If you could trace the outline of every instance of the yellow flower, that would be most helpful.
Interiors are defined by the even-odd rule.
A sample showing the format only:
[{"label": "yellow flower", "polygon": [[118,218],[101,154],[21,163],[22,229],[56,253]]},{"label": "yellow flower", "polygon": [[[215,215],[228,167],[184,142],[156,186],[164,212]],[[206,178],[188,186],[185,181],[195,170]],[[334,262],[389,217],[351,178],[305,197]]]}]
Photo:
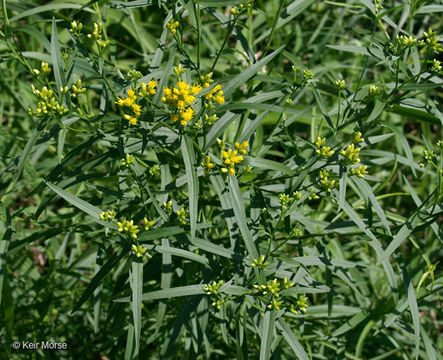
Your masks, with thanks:
[{"label": "yellow flower", "polygon": [[219,84],[215,86],[210,92],[205,95],[205,99],[208,100],[209,100],[213,99],[214,95],[214,94],[218,93],[217,96],[219,96],[219,94],[222,98],[223,92],[221,90],[221,85]]},{"label": "yellow flower", "polygon": [[214,167],[214,164],[212,163],[209,155],[208,155],[206,156],[205,157],[205,162],[202,162],[201,165],[204,169],[205,167],[205,174],[208,175],[209,175],[209,171]]},{"label": "yellow flower", "polygon": [[186,125],[192,118],[194,115],[194,110],[192,107],[188,107],[182,112],[181,113],[182,125]]},{"label": "yellow flower", "polygon": [[210,86],[210,84],[212,84],[214,80],[212,78],[213,73],[212,72],[208,74],[203,76],[200,76],[200,80],[205,88]]},{"label": "yellow flower", "polygon": [[208,154],[205,158],[205,163],[201,163],[202,167],[207,167],[205,168],[212,169],[214,166],[214,164],[210,162],[211,160],[209,155]]},{"label": "yellow flower", "polygon": [[177,76],[179,76],[187,71],[186,70],[186,69],[181,66],[181,64],[180,64],[176,67],[174,67],[174,71]]},{"label": "yellow flower", "polygon": [[350,174],[353,175],[355,175],[361,178],[364,178],[364,175],[369,173],[365,170],[367,170],[367,166],[366,165],[362,165],[355,168],[351,168],[350,170]]},{"label": "yellow flower", "polygon": [[246,149],[249,145],[248,141],[244,141],[244,142],[240,144],[241,143],[235,142],[235,148],[242,154],[247,154],[247,150]]},{"label": "yellow flower", "polygon": [[[129,89],[127,93],[127,97],[126,98],[122,98],[118,97],[116,102],[115,102],[118,106],[123,107],[130,107],[133,113],[133,115],[126,114],[122,117],[126,120],[132,125],[136,125],[137,121],[137,118],[139,118],[141,114],[142,107],[134,102],[137,100],[137,95],[133,89]],[[143,87],[142,90],[143,92]]]},{"label": "yellow flower", "polygon": [[200,84],[196,83],[192,85],[191,90],[191,94],[197,95],[195,94],[197,94],[202,90],[202,86]]},{"label": "yellow flower", "polygon": [[225,164],[229,165],[232,167],[234,167],[234,165],[243,161],[244,159],[242,156],[238,155],[238,150],[234,150],[230,149],[227,151],[223,151],[222,154],[222,158],[225,159]]},{"label": "yellow flower", "polygon": [[179,22],[177,21],[173,22],[172,19],[167,25],[167,27],[173,35],[174,34],[176,33],[176,28],[179,24]]},{"label": "yellow flower", "polygon": [[347,163],[352,164],[356,164],[360,162],[359,154],[360,150],[360,148],[355,148],[354,144],[351,144],[347,146],[346,150],[342,150],[340,154],[344,157],[344,162]]},{"label": "yellow flower", "polygon": [[141,245],[137,245],[133,244],[132,247],[131,247],[134,254],[135,255],[138,257],[140,257],[144,256],[147,250],[147,249],[142,247]]},{"label": "yellow flower", "polygon": [[127,153],[124,159],[122,159],[122,165],[126,167],[129,167],[135,163],[135,158],[131,155]]},{"label": "yellow flower", "polygon": [[315,144],[317,146],[316,153],[322,157],[322,158],[326,158],[326,159],[330,157],[334,154],[334,151],[328,146],[323,146],[326,140],[326,138],[323,138],[317,137]]},{"label": "yellow flower", "polygon": [[49,63],[43,62],[41,62],[41,70],[47,75],[51,73],[51,69],[48,64]]},{"label": "yellow flower", "polygon": [[221,167],[221,171],[224,173],[228,173],[228,171],[231,176],[235,175],[235,169],[232,167],[228,169],[228,168],[223,167],[222,169]]},{"label": "yellow flower", "polygon": [[364,142],[364,138],[362,138],[362,134],[361,132],[357,132],[353,137],[353,143],[357,144],[360,143]]},{"label": "yellow flower", "polygon": [[149,221],[145,216],[144,218],[144,228],[146,231],[150,229],[155,223],[155,221]]},{"label": "yellow flower", "polygon": [[141,83],[140,86],[140,96],[147,97],[151,95],[155,95],[156,93],[157,82],[155,80],[151,80],[147,83],[149,84],[143,83]]},{"label": "yellow flower", "polygon": [[179,110],[183,110],[187,105],[191,105],[196,99],[193,95],[193,91],[191,91],[191,86],[184,81],[178,81],[176,87],[172,88],[173,89],[167,88],[163,89],[163,94],[162,101],[170,106]]},{"label": "yellow flower", "polygon": [[137,234],[139,231],[138,227],[137,226],[133,224],[133,220],[128,221],[126,220],[121,221],[123,222],[118,222],[117,224],[119,228],[118,229],[119,232],[125,232],[129,234],[133,239],[137,238]]}]

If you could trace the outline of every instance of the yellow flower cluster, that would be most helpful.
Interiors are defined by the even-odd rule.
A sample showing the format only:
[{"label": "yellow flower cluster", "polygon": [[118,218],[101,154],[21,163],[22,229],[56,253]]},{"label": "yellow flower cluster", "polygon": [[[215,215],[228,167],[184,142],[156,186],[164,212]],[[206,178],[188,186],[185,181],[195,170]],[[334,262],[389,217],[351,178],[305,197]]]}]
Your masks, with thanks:
[{"label": "yellow flower cluster", "polygon": [[204,87],[206,88],[210,86],[214,81],[212,78],[213,73],[212,72],[205,75],[200,76],[200,80]]},{"label": "yellow flower cluster", "polygon": [[268,281],[266,285],[258,285],[256,284],[252,286],[256,289],[256,293],[261,293],[261,295],[271,295],[271,300],[267,307],[274,310],[279,311],[282,304],[282,302],[276,299],[280,297],[280,291],[283,290],[288,289],[296,285],[285,277],[281,284],[275,277],[272,281]]},{"label": "yellow flower cluster", "polygon": [[123,116],[125,120],[128,120],[129,124],[134,125],[136,125],[137,121],[141,114],[141,106],[135,103],[137,99],[137,95],[133,89],[129,89],[126,98],[122,98],[118,97],[116,102],[115,102],[118,106],[123,107],[127,107],[131,108],[133,114],[132,115],[126,114]]},{"label": "yellow flower cluster", "polygon": [[151,79],[147,84],[142,82],[136,89],[129,89],[125,98],[118,97],[115,103],[119,106],[123,108],[130,108],[132,114],[126,114],[122,117],[132,125],[137,125],[137,119],[140,117],[142,109],[141,105],[137,104],[138,95],[139,96],[146,98],[156,94],[157,81]]},{"label": "yellow flower cluster", "polygon": [[79,36],[82,30],[83,26],[83,25],[80,21],[77,25],[77,23],[75,20],[71,22],[71,29],[69,29],[70,32],[75,35]]},{"label": "yellow flower cluster", "polygon": [[31,88],[34,94],[42,100],[37,103],[37,109],[28,109],[28,113],[31,115],[45,115],[51,112],[53,115],[60,116],[68,111],[65,106],[55,99],[53,92],[53,90],[49,89],[45,86],[43,87],[41,91],[35,88],[34,85],[31,85]]},{"label": "yellow flower cluster", "polygon": [[348,164],[356,164],[360,162],[359,154],[360,150],[360,148],[355,148],[355,144],[349,144],[346,149],[341,151],[341,153],[340,153],[343,157],[344,162]]},{"label": "yellow flower cluster", "polygon": [[144,218],[144,228],[147,232],[155,223],[155,221],[154,220],[150,221],[145,217]]},{"label": "yellow flower cluster", "polygon": [[72,97],[75,98],[79,95],[86,92],[86,88],[82,88],[82,83],[81,79],[78,79],[76,83],[72,85],[72,90],[73,92]]},{"label": "yellow flower cluster", "polygon": [[[41,70],[45,76],[50,74],[52,70],[46,62],[41,62]],[[40,70],[36,69],[33,69],[34,74],[38,76],[39,74],[40,76]]]},{"label": "yellow flower cluster", "polygon": [[[86,36],[89,38],[95,40],[98,46],[101,47],[107,47],[109,44],[109,40],[102,41],[102,37],[103,25],[100,21],[100,23],[94,23],[94,31]],[[72,22],[71,24],[72,30],[74,30],[74,28],[72,26]]]},{"label": "yellow flower cluster", "polygon": [[143,83],[141,83],[140,86],[140,90],[139,95],[145,98],[156,94],[156,91],[157,83],[155,80],[151,80],[147,83],[149,84]]},{"label": "yellow flower cluster", "polygon": [[117,224],[119,228],[118,229],[119,232],[124,232],[128,233],[131,237],[135,239],[137,238],[137,234],[139,231],[138,227],[135,225],[134,224],[133,220],[127,221],[129,220],[123,220],[122,222],[118,222]]},{"label": "yellow flower cluster", "polygon": [[363,178],[365,174],[368,174],[367,170],[366,172],[367,167],[366,165],[362,165],[355,168],[351,168],[350,170],[350,174],[353,175],[355,175],[361,178]]},{"label": "yellow flower cluster", "polygon": [[169,29],[172,34],[175,34],[176,32],[176,28],[178,27],[179,23],[178,21],[173,22],[172,20],[166,25],[168,29]]},{"label": "yellow flower cluster", "polygon": [[220,84],[218,84],[207,94],[205,95],[205,99],[208,100],[213,100],[218,104],[220,105],[224,103],[225,101],[223,94],[223,91],[220,89],[222,88]]},{"label": "yellow flower cluster", "polygon": [[315,192],[314,188],[310,188],[310,193],[307,199],[310,201],[314,200],[318,200],[319,198],[319,197]]},{"label": "yellow flower cluster", "polygon": [[279,200],[283,211],[287,209],[287,206],[292,199],[289,194],[282,193],[280,194],[279,195]]},{"label": "yellow flower cluster", "polygon": [[147,250],[147,249],[141,246],[142,245],[137,245],[133,244],[132,247],[133,254],[138,257],[143,257],[145,254]]},{"label": "yellow flower cluster", "polygon": [[308,303],[308,299],[307,297],[303,295],[299,295],[297,298],[295,306],[293,305],[291,305],[290,310],[290,312],[297,315],[298,314],[304,313],[307,311]]},{"label": "yellow flower cluster", "polygon": [[356,144],[364,142],[365,139],[362,137],[362,133],[360,132],[356,132],[358,133],[354,134],[352,142]]},{"label": "yellow flower cluster", "polygon": [[319,175],[320,179],[320,183],[322,187],[325,191],[329,193],[330,192],[332,188],[337,187],[338,185],[337,181],[333,179],[328,179],[331,177],[332,173],[333,172],[329,172],[325,169],[324,169],[320,171]]},{"label": "yellow flower cluster", "polygon": [[211,283],[203,286],[202,289],[207,295],[211,295],[212,294],[217,295],[219,291],[219,290],[224,283],[223,279],[218,282],[214,281]]},{"label": "yellow flower cluster", "polygon": [[171,120],[174,122],[180,121],[181,125],[186,126],[190,120],[194,117],[195,111],[192,105],[196,99],[195,95],[196,95],[202,90],[202,86],[199,84],[193,84],[192,86],[184,81],[177,81],[176,87],[170,88],[168,87],[163,90],[162,102],[168,105],[173,108],[176,112],[171,115]]},{"label": "yellow flower cluster", "polygon": [[221,170],[224,173],[228,173],[232,176],[235,175],[235,165],[240,163],[244,160],[243,156],[237,154],[240,152],[241,154],[245,154],[247,153],[246,149],[249,145],[250,144],[246,141],[241,144],[237,143],[235,144],[236,148],[236,150],[228,149],[227,151],[223,150],[222,151],[222,159],[224,160],[224,164],[229,165],[226,167],[222,167]]},{"label": "yellow flower cluster", "polygon": [[430,27],[428,31],[423,33],[426,39],[425,45],[433,52],[439,53],[443,51],[443,50],[439,42],[440,38]]},{"label": "yellow flower cluster", "polygon": [[210,170],[214,167],[214,164],[212,163],[209,155],[208,155],[206,156],[205,157],[205,162],[202,162],[201,165],[205,170],[205,175],[209,175]]},{"label": "yellow flower cluster", "polygon": [[334,151],[328,146],[324,146],[326,139],[327,138],[323,138],[317,137],[317,139],[315,143],[316,147],[317,147],[316,152],[319,156],[326,159],[330,157],[334,154]]}]

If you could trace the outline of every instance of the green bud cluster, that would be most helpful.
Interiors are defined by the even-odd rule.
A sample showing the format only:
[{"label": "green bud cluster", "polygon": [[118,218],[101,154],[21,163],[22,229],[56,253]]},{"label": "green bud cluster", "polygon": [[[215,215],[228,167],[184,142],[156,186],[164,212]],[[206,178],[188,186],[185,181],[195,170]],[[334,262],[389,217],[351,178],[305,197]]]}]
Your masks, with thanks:
[{"label": "green bud cluster", "polygon": [[265,257],[266,256],[262,255],[257,259],[254,259],[252,263],[251,262],[251,267],[256,267],[260,269],[262,269],[268,266],[270,264],[267,262],[265,262]]},{"label": "green bud cluster", "polygon": [[158,176],[160,173],[160,166],[157,164],[153,165],[153,166],[149,168],[149,174],[152,176]]},{"label": "green bud cluster", "polygon": [[135,158],[131,155],[127,153],[124,159],[121,160],[122,166],[123,166],[128,168],[135,163]]},{"label": "green bud cluster", "polygon": [[176,211],[176,214],[180,223],[180,224],[184,225],[188,224],[188,219],[187,221],[188,213],[183,207],[181,209]]},{"label": "green bud cluster", "polygon": [[100,212],[99,216],[101,220],[106,221],[110,221],[115,220],[116,214],[114,210],[112,209],[110,209],[105,212]]}]

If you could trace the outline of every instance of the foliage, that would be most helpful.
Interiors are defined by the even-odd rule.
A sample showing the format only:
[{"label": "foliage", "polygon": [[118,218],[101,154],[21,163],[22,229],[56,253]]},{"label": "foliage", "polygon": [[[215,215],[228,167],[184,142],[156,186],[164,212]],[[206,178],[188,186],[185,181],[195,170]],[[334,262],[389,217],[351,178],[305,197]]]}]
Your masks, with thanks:
[{"label": "foliage", "polygon": [[35,358],[196,359],[441,359],[441,274],[443,197],[442,88],[442,5],[423,1],[276,1],[151,0],[51,3],[2,1],[1,55],[0,202],[0,317],[1,353],[14,360],[27,353],[11,348],[13,341],[66,341],[69,350],[50,352],[40,349],[28,356]]}]

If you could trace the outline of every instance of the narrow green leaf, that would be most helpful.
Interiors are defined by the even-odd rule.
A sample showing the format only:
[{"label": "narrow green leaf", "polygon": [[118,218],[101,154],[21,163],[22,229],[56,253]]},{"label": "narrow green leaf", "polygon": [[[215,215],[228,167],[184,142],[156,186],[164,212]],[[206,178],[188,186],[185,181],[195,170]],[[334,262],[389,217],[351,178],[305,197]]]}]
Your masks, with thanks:
[{"label": "narrow green leaf", "polygon": [[340,165],[339,168],[339,194],[338,211],[343,208],[343,205],[345,201],[346,195],[347,177],[347,173],[346,169],[344,165]]},{"label": "narrow green leaf", "polygon": [[2,239],[0,241],[0,306],[2,302],[2,294],[3,283],[5,276],[6,260],[6,256],[8,249],[10,243],[12,238],[13,233],[12,229],[8,226],[4,232],[3,235]]},{"label": "narrow green leaf", "polygon": [[[383,254],[382,246],[380,242],[374,235],[368,227],[362,220],[349,204],[346,200],[343,204],[343,209],[349,216],[354,223],[372,240],[371,244],[375,251],[379,260],[379,263],[382,263],[390,285],[392,289],[397,289],[397,286],[392,266],[386,258],[381,259]],[[332,192],[336,198],[338,198],[337,191],[333,190]]]},{"label": "narrow green leaf", "polygon": [[136,349],[136,353],[140,347],[140,343],[142,308],[142,301],[143,279],[143,258],[132,255],[132,268],[131,277],[132,299],[131,303],[134,325],[134,330]]},{"label": "narrow green leaf", "polygon": [[258,158],[247,156],[244,157],[245,160],[245,164],[250,165],[254,167],[262,169],[273,170],[289,176],[293,176],[294,172],[288,166],[278,162],[270,160]]},{"label": "narrow green leaf", "polygon": [[[171,255],[167,253],[162,253],[162,263],[161,286],[161,290],[169,289],[171,285],[172,277],[172,259]],[[155,334],[159,334],[158,333],[163,323],[164,318],[166,313],[166,302],[160,301],[157,315],[156,322]],[[169,247],[169,239],[162,239],[162,246]]]},{"label": "narrow green leaf", "polygon": [[125,353],[124,360],[135,360],[137,355],[135,351],[134,340],[134,328],[133,324],[128,324],[127,340],[125,349]]},{"label": "narrow green leaf", "polygon": [[415,359],[418,359],[419,355],[420,337],[420,321],[416,295],[414,289],[414,288],[405,265],[401,254],[399,254],[397,258],[399,264],[402,271],[404,288],[407,294],[409,304],[410,312],[411,312],[414,331],[415,355]]},{"label": "narrow green leaf", "polygon": [[[184,258],[200,263],[204,265],[208,265],[209,263],[208,259],[205,257],[183,249],[174,248],[169,246],[153,246],[152,248],[153,250],[163,254],[167,254]],[[150,249],[149,245],[147,249]]]},{"label": "narrow green leaf", "polygon": [[418,14],[428,14],[432,13],[443,12],[443,5],[426,5],[422,7],[415,13]]},{"label": "narrow green leaf", "polygon": [[276,323],[277,328],[280,330],[283,336],[297,357],[298,360],[310,360],[308,356],[300,343],[288,324],[281,318],[279,318]]},{"label": "narrow green leaf", "polygon": [[237,178],[234,176],[229,176],[229,185],[231,198],[236,220],[238,225],[247,250],[250,256],[254,259],[259,258],[259,254],[256,248],[250,231],[248,227],[244,206],[240,190],[238,186]]},{"label": "narrow green leaf", "polygon": [[182,153],[185,166],[188,187],[189,203],[190,222],[191,232],[191,242],[195,239],[197,219],[198,213],[198,191],[199,187],[198,182],[198,177],[196,173],[196,164],[194,150],[192,140],[188,135],[183,135],[181,146]]},{"label": "narrow green leaf", "polygon": [[[187,296],[200,295],[204,294],[203,288],[203,284],[199,284],[195,285],[190,285],[160,290],[154,291],[147,293],[142,294],[142,301],[146,301],[164,299],[170,298]],[[116,302],[129,302],[131,298],[125,297],[114,300]]]},{"label": "narrow green leaf", "polygon": [[380,219],[388,232],[389,235],[392,235],[390,227],[388,221],[384,212],[382,208],[374,194],[371,187],[369,185],[364,179],[356,178],[353,181],[355,182],[363,194],[365,194],[368,199],[375,210]]},{"label": "narrow green leaf", "polygon": [[241,73],[236,76],[230,81],[225,85],[223,89],[225,96],[229,96],[236,89],[241,85],[245,83],[253,76],[264,66],[269,62],[281,52],[285,46],[281,46],[270,54],[253,65],[249,67]]},{"label": "narrow green leaf", "polygon": [[94,10],[91,9],[82,4],[68,3],[54,3],[46,5],[32,7],[31,9],[21,12],[13,17],[9,20],[11,23],[17,21],[26,17],[42,13],[56,10],[67,9],[77,9],[88,12],[94,15]]},{"label": "narrow green leaf", "polygon": [[57,32],[57,27],[54,16],[52,19],[52,25],[51,48],[51,55],[53,67],[56,84],[56,89],[59,93],[59,89],[64,87],[66,84],[62,59],[61,60],[60,50]]},{"label": "narrow green leaf", "polygon": [[355,314],[352,318],[348,320],[342,325],[332,333],[332,336],[336,337],[341,335],[353,329],[362,322],[368,317],[368,315],[365,310],[361,310],[359,313]]},{"label": "narrow green leaf", "polygon": [[365,47],[348,45],[327,45],[329,48],[354,54],[358,54],[363,55],[374,57],[381,60],[385,60],[386,59],[381,49]]},{"label": "narrow green leaf", "polygon": [[120,248],[119,252],[114,253],[93,278],[84,292],[78,301],[71,313],[73,313],[79,309],[84,303],[93,293],[96,288],[100,285],[102,281],[109,273],[129,251],[129,246],[126,247],[121,249]]},{"label": "narrow green leaf", "polygon": [[[94,332],[98,334],[99,328],[100,313],[101,307],[101,302],[103,286],[103,283],[99,283],[101,284],[94,290]],[[94,275],[96,275],[100,270],[103,264],[102,261],[101,251],[96,252],[96,259],[95,264]]]},{"label": "narrow green leaf", "polygon": [[67,130],[66,128],[62,128],[59,132],[58,136],[57,151],[57,156],[59,164],[61,163],[63,156],[63,149],[66,136],[67,132]]},{"label": "narrow green leaf", "polygon": [[100,224],[113,229],[117,229],[117,225],[111,222],[106,222],[101,220],[99,216],[101,210],[85,201],[70,193],[53,184],[46,182],[46,185],[50,188],[60,196],[73,205],[86,213],[91,216],[94,221]]},{"label": "narrow green leaf", "polygon": [[266,311],[264,315],[262,332],[261,335],[260,356],[260,360],[266,360],[270,359],[271,355],[271,345],[273,337],[274,332],[274,328],[275,312],[273,311]]},{"label": "narrow green leaf", "polygon": [[21,175],[25,164],[25,162],[28,158],[37,140],[40,136],[44,129],[44,126],[47,120],[48,119],[42,119],[37,126],[33,131],[25,146],[22,152],[18,161],[17,170],[10,184],[9,184],[7,192],[11,190]]}]

